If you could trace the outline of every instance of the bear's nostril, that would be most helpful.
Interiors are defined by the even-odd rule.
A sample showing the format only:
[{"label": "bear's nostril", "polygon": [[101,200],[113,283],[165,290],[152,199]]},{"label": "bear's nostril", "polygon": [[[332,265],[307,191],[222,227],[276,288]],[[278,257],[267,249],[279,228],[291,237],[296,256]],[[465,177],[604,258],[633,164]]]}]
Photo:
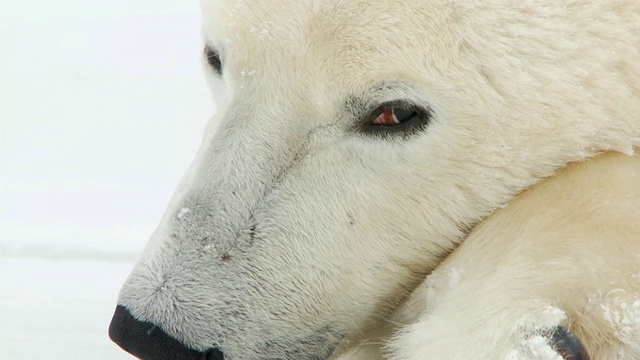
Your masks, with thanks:
[{"label": "bear's nostril", "polygon": [[213,349],[207,352],[199,352],[188,348],[166,333],[159,327],[149,322],[142,321],[135,319],[131,313],[124,306],[118,305],[115,312],[109,328],[109,337],[124,350],[141,359],[147,360],[224,360],[223,353],[217,349]]}]

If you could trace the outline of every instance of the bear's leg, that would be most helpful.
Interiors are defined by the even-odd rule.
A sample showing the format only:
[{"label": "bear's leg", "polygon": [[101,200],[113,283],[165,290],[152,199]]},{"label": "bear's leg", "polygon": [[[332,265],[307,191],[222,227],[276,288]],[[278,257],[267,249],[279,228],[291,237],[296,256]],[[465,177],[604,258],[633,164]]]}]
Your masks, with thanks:
[{"label": "bear's leg", "polygon": [[640,359],[640,156],[628,157],[617,154],[607,154],[582,163],[573,164],[524,193],[474,229],[462,245],[435,270],[395,315],[395,321],[408,324],[393,337],[388,345],[390,359],[457,359],[563,359],[553,347],[554,334],[559,327],[571,330],[583,344],[593,359]]}]

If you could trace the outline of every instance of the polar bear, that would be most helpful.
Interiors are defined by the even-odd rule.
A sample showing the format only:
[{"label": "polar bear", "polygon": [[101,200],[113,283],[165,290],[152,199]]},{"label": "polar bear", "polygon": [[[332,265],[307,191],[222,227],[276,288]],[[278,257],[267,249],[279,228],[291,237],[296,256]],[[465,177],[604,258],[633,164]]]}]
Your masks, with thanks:
[{"label": "polar bear", "polygon": [[634,0],[558,1],[551,2],[439,0],[204,0],[204,64],[219,109],[205,132],[202,145],[132,273],[123,286],[109,332],[113,341],[142,359],[308,359],[385,357],[390,359],[569,358],[554,342],[574,339],[595,358],[624,359],[638,355],[636,268],[638,257],[638,160],[632,156],[640,141],[640,2]]}]

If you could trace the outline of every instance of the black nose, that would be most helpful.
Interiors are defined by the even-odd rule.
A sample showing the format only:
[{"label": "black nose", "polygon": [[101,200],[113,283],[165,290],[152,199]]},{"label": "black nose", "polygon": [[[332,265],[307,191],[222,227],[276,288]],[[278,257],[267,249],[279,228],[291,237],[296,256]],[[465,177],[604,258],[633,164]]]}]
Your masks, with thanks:
[{"label": "black nose", "polygon": [[212,349],[206,352],[200,352],[187,348],[177,340],[171,337],[160,328],[152,323],[140,321],[134,318],[131,314],[125,307],[118,305],[109,327],[109,335],[111,339],[123,349],[142,360],[224,360],[224,355],[219,349]]}]

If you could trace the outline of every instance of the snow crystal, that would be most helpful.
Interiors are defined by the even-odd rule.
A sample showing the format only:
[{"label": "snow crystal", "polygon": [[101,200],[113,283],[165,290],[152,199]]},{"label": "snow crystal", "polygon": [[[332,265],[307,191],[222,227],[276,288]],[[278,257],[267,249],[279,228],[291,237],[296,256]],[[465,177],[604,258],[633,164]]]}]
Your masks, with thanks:
[{"label": "snow crystal", "polygon": [[513,350],[507,355],[506,360],[563,360],[562,356],[560,355],[552,348],[547,339],[540,335],[536,335],[523,340],[519,343],[519,350]]},{"label": "snow crystal", "polygon": [[445,291],[450,290],[458,285],[465,272],[464,269],[454,267],[450,269],[445,273],[443,274],[444,270],[440,271],[435,271],[427,277],[426,286],[427,286],[426,293],[426,300],[429,307],[436,299],[438,293]]},{"label": "snow crystal", "polygon": [[190,209],[188,208],[182,208],[177,215],[178,219],[182,219],[186,214],[190,212]]},{"label": "snow crystal", "polygon": [[565,312],[558,308],[553,306],[540,304],[536,301],[532,303],[532,308],[524,318],[520,322],[520,327],[524,329],[528,329],[536,331],[552,329],[558,326],[562,321],[566,320],[566,316]]},{"label": "snow crystal", "polygon": [[602,304],[603,316],[613,329],[615,334],[618,339],[625,343],[634,343],[638,340],[636,334],[640,333],[640,300],[636,300],[632,303],[628,303],[623,301],[618,298],[614,298],[611,304]]},{"label": "snow crystal", "polygon": [[508,360],[562,360],[562,358],[552,347],[549,343],[548,334],[562,322],[567,319],[565,312],[556,307],[545,304],[535,299],[529,305],[530,308],[519,323],[520,334],[514,350],[509,353],[506,358]]},{"label": "snow crystal", "polygon": [[256,70],[252,70],[242,69],[240,71],[240,75],[243,77],[247,76],[251,76],[255,74]]},{"label": "snow crystal", "polygon": [[566,320],[566,316],[565,312],[558,308],[553,306],[547,306],[543,311],[540,317],[539,324],[542,328],[550,328],[555,327],[561,323],[562,321]]},{"label": "snow crystal", "polygon": [[455,267],[450,270],[449,275],[448,288],[450,289],[458,285],[461,279],[461,278],[464,274],[464,269],[456,268]]},{"label": "snow crystal", "polygon": [[522,359],[522,356],[518,350],[513,350],[507,355],[506,360],[518,360]]},{"label": "snow crystal", "polygon": [[552,349],[548,342],[544,337],[538,335],[533,337],[526,341],[526,345],[530,351],[532,355],[537,358],[544,359],[562,360],[562,356],[559,355],[556,351]]},{"label": "snow crystal", "polygon": [[252,33],[258,33],[259,31],[258,39],[262,40],[265,36],[269,34],[269,30],[266,28],[270,25],[267,21],[263,21],[262,24],[262,28],[258,28],[254,26],[250,26],[249,28],[249,32]]}]

